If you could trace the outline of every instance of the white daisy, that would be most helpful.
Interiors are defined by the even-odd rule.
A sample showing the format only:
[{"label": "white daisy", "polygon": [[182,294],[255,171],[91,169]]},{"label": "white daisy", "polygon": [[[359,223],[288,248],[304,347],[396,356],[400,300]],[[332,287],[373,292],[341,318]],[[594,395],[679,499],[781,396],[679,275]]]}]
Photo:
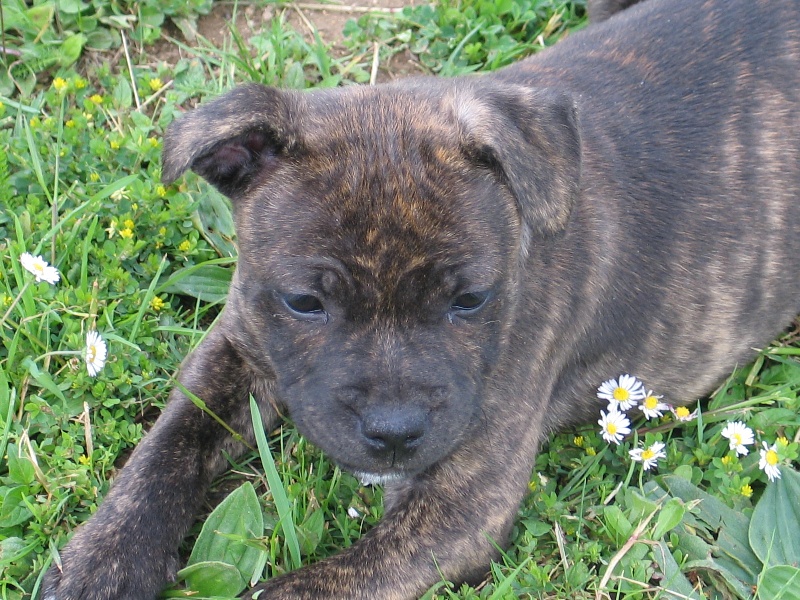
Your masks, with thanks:
[{"label": "white daisy", "polygon": [[651,446],[644,448],[637,448],[629,451],[630,458],[637,462],[642,462],[642,467],[644,470],[648,470],[652,467],[657,466],[657,459],[666,458],[665,444],[661,442],[654,442]]},{"label": "white daisy", "polygon": [[647,419],[660,418],[665,411],[669,410],[669,405],[660,401],[664,397],[660,395],[658,396],[654,395],[653,391],[648,391],[646,394],[639,407]]},{"label": "white daisy", "polygon": [[735,450],[738,455],[747,455],[749,451],[746,446],[754,444],[755,440],[753,430],[748,427],[742,422],[737,421],[727,423],[721,432],[721,435],[729,440],[729,446],[731,450]]},{"label": "white daisy", "polygon": [[759,468],[766,473],[770,481],[781,478],[781,474],[778,464],[780,460],[777,451],[777,443],[770,446],[765,442],[762,442],[763,447],[760,451],[760,455]]},{"label": "white daisy", "polygon": [[598,397],[609,402],[609,410],[614,410],[625,411],[634,406],[645,397],[645,392],[643,384],[634,376],[623,374],[617,379],[611,379],[602,383],[597,392]]},{"label": "white daisy", "polygon": [[50,284],[53,285],[60,280],[60,276],[59,272],[56,268],[51,266],[40,256],[34,256],[26,252],[20,256],[20,262],[24,268],[35,276],[36,282],[45,281]]},{"label": "white daisy", "polygon": [[692,412],[688,411],[690,410],[684,406],[680,406],[676,408],[670,408],[670,410],[674,416],[677,421],[686,422],[692,421],[696,418],[698,413],[698,409],[696,409]]},{"label": "white daisy", "polygon": [[607,442],[618,444],[623,440],[624,436],[630,433],[630,422],[624,413],[614,410],[610,410],[607,412],[601,412],[601,419],[597,421],[601,428],[601,435]]},{"label": "white daisy", "polygon": [[86,340],[86,347],[84,353],[84,357],[88,373],[91,377],[95,377],[102,369],[106,361],[107,355],[107,347],[105,342],[96,330],[92,330],[87,333]]}]

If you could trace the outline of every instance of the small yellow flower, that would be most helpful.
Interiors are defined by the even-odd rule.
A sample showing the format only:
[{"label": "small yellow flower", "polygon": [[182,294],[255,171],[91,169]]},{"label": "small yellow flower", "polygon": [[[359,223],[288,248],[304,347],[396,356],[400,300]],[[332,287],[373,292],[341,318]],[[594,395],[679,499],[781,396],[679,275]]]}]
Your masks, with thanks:
[{"label": "small yellow flower", "polygon": [[88,121],[92,121],[94,117],[91,112],[83,112],[82,114],[84,118]]},{"label": "small yellow flower", "polygon": [[179,246],[179,250],[182,252],[187,252],[189,251],[191,247],[191,242],[190,244],[189,240],[184,240]]},{"label": "small yellow flower", "polygon": [[119,141],[115,140],[111,140],[109,144],[111,148],[111,149],[116,150],[120,149],[121,145]]},{"label": "small yellow flower", "polygon": [[134,229],[135,225],[134,221],[130,219],[126,219],[123,223],[123,227],[130,229]]},{"label": "small yellow flower", "polygon": [[167,192],[165,186],[163,185],[158,185],[156,188],[156,194],[161,198],[165,197]]},{"label": "small yellow flower", "polygon": [[586,454],[589,456],[596,456],[596,450],[592,447],[587,447],[586,450]]},{"label": "small yellow flower", "polygon": [[60,77],[56,77],[53,82],[53,87],[57,90],[55,91],[61,92],[65,90],[68,86],[68,82],[64,79]]},{"label": "small yellow flower", "polygon": [[30,127],[34,128],[38,127],[41,123],[40,119],[38,117],[34,116],[29,120]]},{"label": "small yellow flower", "polygon": [[159,235],[163,236],[166,235],[167,230],[166,229],[166,228],[162,226],[159,230]]},{"label": "small yellow flower", "polygon": [[156,148],[159,146],[159,141],[156,137],[151,137],[147,139],[151,147]]},{"label": "small yellow flower", "polygon": [[125,239],[129,239],[132,238],[134,234],[133,233],[132,229],[128,228],[125,228],[119,231],[120,238],[121,237]]},{"label": "small yellow flower", "polygon": [[691,421],[696,418],[698,413],[698,409],[696,409],[692,412],[688,411],[690,410],[684,406],[680,406],[671,410],[674,416],[678,421],[685,422]]},{"label": "small yellow flower", "polygon": [[160,297],[156,296],[152,299],[150,304],[153,310],[157,312],[163,309],[166,304]]},{"label": "small yellow flower", "polygon": [[151,78],[148,83],[150,88],[154,93],[163,87],[163,84],[160,78]]},{"label": "small yellow flower", "polygon": [[86,87],[87,83],[83,78],[79,77],[77,77],[74,81],[74,85],[76,89],[83,89]]},{"label": "small yellow flower", "polygon": [[132,210],[136,211],[139,208],[138,203],[133,203],[131,206]]},{"label": "small yellow flower", "polygon": [[730,455],[725,455],[721,460],[722,464],[726,466],[726,467],[730,465],[732,463],[733,459]]},{"label": "small yellow flower", "polygon": [[740,492],[744,497],[750,498],[753,494],[753,490],[751,486],[746,484],[741,487]]},{"label": "small yellow flower", "polygon": [[95,104],[102,104],[103,100],[102,96],[98,94],[94,94],[88,99]]},{"label": "small yellow flower", "polygon": [[778,445],[783,447],[786,448],[789,444],[789,440],[784,436],[779,436],[776,441]]},{"label": "small yellow flower", "polygon": [[3,300],[3,305],[5,306],[9,306],[13,301],[13,297],[9,295],[4,295]]},{"label": "small yellow flower", "polygon": [[68,128],[74,128],[75,126],[75,121],[72,119],[70,119],[65,122],[65,126]]},{"label": "small yellow flower", "polygon": [[83,465],[87,465],[90,463],[90,459],[84,455],[81,455],[78,459],[79,463]]},{"label": "small yellow flower", "polygon": [[573,440],[573,444],[578,447],[583,447],[584,443],[584,439],[583,436],[575,436]]},{"label": "small yellow flower", "polygon": [[92,182],[97,182],[100,180],[100,176],[98,173],[94,172],[92,172],[89,177]]}]

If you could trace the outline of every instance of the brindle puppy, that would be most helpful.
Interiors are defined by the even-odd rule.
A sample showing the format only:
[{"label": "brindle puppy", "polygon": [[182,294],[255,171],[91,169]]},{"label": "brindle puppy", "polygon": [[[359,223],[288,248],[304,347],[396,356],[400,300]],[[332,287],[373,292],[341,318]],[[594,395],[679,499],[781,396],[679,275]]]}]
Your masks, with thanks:
[{"label": "brindle puppy", "polygon": [[[383,521],[356,544],[335,556],[260,585],[261,599],[411,599],[442,578],[460,582],[481,577],[510,530],[541,441],[552,430],[599,416],[595,388],[607,377],[633,372],[676,404],[704,395],[775,336],[800,310],[800,4],[799,0],[650,0],[572,36],[546,52],[494,74],[453,79],[423,78],[380,86],[294,92],[248,84],[176,121],[165,140],[164,181],[172,182],[190,167],[231,197],[235,209],[241,255],[222,319],[185,363],[180,381],[250,440],[248,395],[255,395],[269,429],[282,413],[343,468],[386,486],[388,502]],[[176,391],[166,411],[136,450],[96,515],[76,533],[45,582],[46,600],[152,599],[176,571],[176,549],[191,523],[208,483],[226,466],[221,451],[240,451],[222,428]]]}]

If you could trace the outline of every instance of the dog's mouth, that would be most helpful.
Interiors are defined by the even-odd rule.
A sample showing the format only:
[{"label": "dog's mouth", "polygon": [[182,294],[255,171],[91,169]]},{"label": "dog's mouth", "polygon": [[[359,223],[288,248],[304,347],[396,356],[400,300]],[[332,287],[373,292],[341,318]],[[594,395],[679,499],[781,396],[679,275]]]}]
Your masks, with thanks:
[{"label": "dog's mouth", "polygon": [[402,472],[394,471],[383,473],[370,473],[362,471],[353,471],[352,474],[359,480],[362,485],[385,485],[402,481],[408,478],[408,475]]}]

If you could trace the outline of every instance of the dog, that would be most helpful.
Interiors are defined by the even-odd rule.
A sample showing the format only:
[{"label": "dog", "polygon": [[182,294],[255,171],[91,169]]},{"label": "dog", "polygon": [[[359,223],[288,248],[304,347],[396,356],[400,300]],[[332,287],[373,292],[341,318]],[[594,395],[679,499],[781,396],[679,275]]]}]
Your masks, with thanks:
[{"label": "dog", "polygon": [[[162,178],[169,183],[191,168],[232,199],[240,254],[226,306],[218,322],[181,368],[180,382],[228,424],[252,442],[248,397],[255,397],[268,429],[288,414],[300,432],[345,469],[386,488],[386,513],[379,524],[342,553],[261,584],[246,595],[266,599],[411,599],[443,578],[455,582],[480,580],[506,540],[528,483],[538,446],[549,432],[598,417],[597,384],[620,373],[634,373],[677,405],[705,395],[784,329],[800,311],[800,2],[793,0],[649,0],[564,39],[551,49],[495,73],[450,79],[425,77],[385,84],[298,92],[246,84],[176,120],[166,133]],[[176,550],[201,506],[202,492],[227,465],[222,456],[243,451],[222,428],[176,389],[165,411],[129,459],[97,513],[77,531],[44,581],[45,600],[142,600],[154,598],[177,568]]]}]

